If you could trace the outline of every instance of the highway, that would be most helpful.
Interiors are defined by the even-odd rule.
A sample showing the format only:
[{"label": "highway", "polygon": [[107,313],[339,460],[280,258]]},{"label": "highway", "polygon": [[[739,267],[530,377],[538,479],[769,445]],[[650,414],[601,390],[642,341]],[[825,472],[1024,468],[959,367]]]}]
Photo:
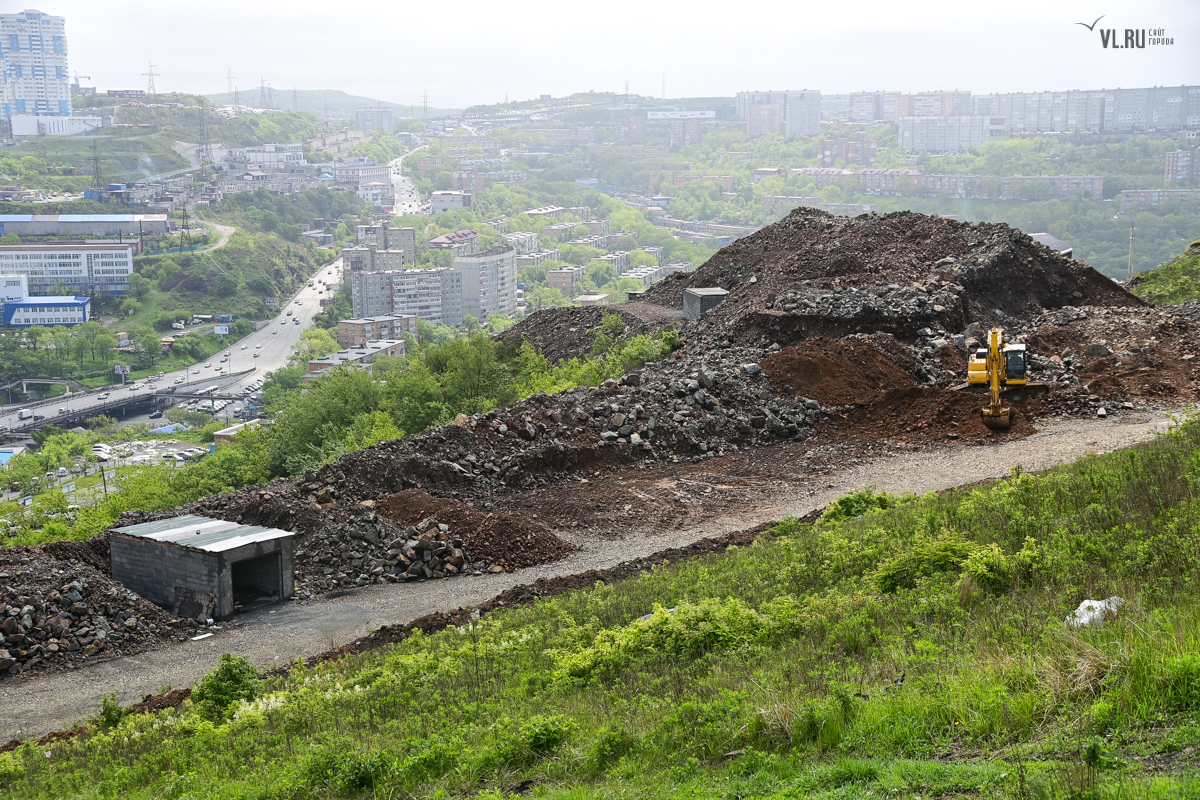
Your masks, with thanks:
[{"label": "highway", "polygon": [[421,201],[416,185],[402,173],[402,157],[393,160],[388,163],[394,190],[395,198],[392,215],[399,216],[408,214],[415,215],[420,214]]},{"label": "highway", "polygon": [[[279,297],[278,316],[261,329],[238,341],[230,341],[226,347],[207,360],[166,374],[162,378],[142,380],[127,386],[116,385],[94,390],[55,397],[30,408],[34,413],[45,417],[44,422],[51,423],[58,417],[60,408],[68,409],[72,416],[111,403],[123,394],[133,397],[143,397],[151,393],[151,384],[161,390],[178,383],[202,381],[206,378],[253,369],[251,374],[221,389],[222,394],[238,393],[248,384],[285,365],[302,331],[312,326],[315,315],[321,311],[319,300],[331,295],[317,280],[323,280],[331,284],[340,282],[341,263],[339,259],[329,265],[321,268],[312,279],[313,286],[305,286],[290,301]],[[14,407],[0,407],[0,428],[9,428],[29,422],[19,420]],[[125,418],[125,422],[148,421],[147,412]],[[227,362],[220,361],[226,353],[230,354]]]}]

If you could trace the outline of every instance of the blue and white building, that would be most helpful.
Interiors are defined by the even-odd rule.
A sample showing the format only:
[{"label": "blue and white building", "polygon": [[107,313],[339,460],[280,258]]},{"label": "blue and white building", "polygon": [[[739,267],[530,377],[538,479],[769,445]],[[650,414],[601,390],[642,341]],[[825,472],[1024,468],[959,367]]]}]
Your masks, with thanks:
[{"label": "blue and white building", "polygon": [[78,296],[44,296],[15,301],[6,301],[3,306],[3,326],[10,327],[52,326],[81,324],[91,319],[91,298]]},{"label": "blue and white building", "polygon": [[50,294],[65,290],[90,295],[122,295],[129,289],[130,276],[133,272],[133,245],[116,243],[96,244],[80,242],[76,243],[14,245],[0,246],[0,275],[21,275],[26,277],[28,290],[32,295]]},{"label": "blue and white building", "polygon": [[26,10],[21,12],[0,14],[0,117],[8,119],[16,115],[37,115],[71,117],[72,113],[65,18],[46,14],[36,10]]}]

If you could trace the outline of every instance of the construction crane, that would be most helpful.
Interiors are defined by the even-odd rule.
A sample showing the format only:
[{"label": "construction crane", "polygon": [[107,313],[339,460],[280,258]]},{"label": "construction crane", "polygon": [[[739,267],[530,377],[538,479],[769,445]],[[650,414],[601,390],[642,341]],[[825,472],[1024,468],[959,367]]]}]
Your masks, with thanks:
[{"label": "construction crane", "polygon": [[[1003,329],[996,327],[989,331],[986,347],[977,348],[969,358],[967,388],[987,391],[990,399],[988,407],[981,409],[984,425],[993,430],[1005,430],[1010,427],[1011,409],[1002,405],[1001,395],[1004,390],[1017,387],[1027,387],[1027,356],[1025,344],[1005,342]],[[1032,388],[1042,389],[1046,387],[1036,386]]]}]

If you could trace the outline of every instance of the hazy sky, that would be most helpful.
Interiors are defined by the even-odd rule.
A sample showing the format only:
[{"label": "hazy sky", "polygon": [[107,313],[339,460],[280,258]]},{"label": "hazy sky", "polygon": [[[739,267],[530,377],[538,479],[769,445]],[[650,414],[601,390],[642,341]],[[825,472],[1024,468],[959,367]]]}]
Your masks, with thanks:
[{"label": "hazy sky", "polygon": [[[580,90],[624,90],[659,97],[665,74],[667,96],[731,95],[745,89],[819,89],[827,93],[880,89],[911,91],[961,88],[975,93],[1200,83],[1200,0],[1008,0],[1004,2],[901,2],[897,0],[691,2],[530,0],[524,2],[327,0],[216,0],[185,4],[146,0],[46,0],[37,4],[4,3],[7,10],[29,7],[66,17],[71,69],[90,76],[99,89],[144,87],[147,61],[156,63],[158,91],[224,92],[229,67],[242,91],[254,89],[263,77],[276,89],[335,89],[400,103],[413,103],[427,89],[431,106],[452,107],[553,94],[557,96]],[[1100,29],[1163,28],[1175,45],[1125,51],[1101,49]],[[1105,14],[1091,33],[1074,22],[1090,22]]]}]

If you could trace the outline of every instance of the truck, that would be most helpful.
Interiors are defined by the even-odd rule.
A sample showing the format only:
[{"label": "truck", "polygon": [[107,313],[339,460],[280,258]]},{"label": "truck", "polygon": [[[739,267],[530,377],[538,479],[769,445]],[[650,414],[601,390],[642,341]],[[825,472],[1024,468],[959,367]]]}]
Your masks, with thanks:
[{"label": "truck", "polygon": [[219,322],[227,323],[233,321],[233,314],[218,314],[215,319]]},{"label": "truck", "polygon": [[29,409],[22,409],[18,411],[18,420],[26,420],[32,418],[34,414],[33,410]]}]

